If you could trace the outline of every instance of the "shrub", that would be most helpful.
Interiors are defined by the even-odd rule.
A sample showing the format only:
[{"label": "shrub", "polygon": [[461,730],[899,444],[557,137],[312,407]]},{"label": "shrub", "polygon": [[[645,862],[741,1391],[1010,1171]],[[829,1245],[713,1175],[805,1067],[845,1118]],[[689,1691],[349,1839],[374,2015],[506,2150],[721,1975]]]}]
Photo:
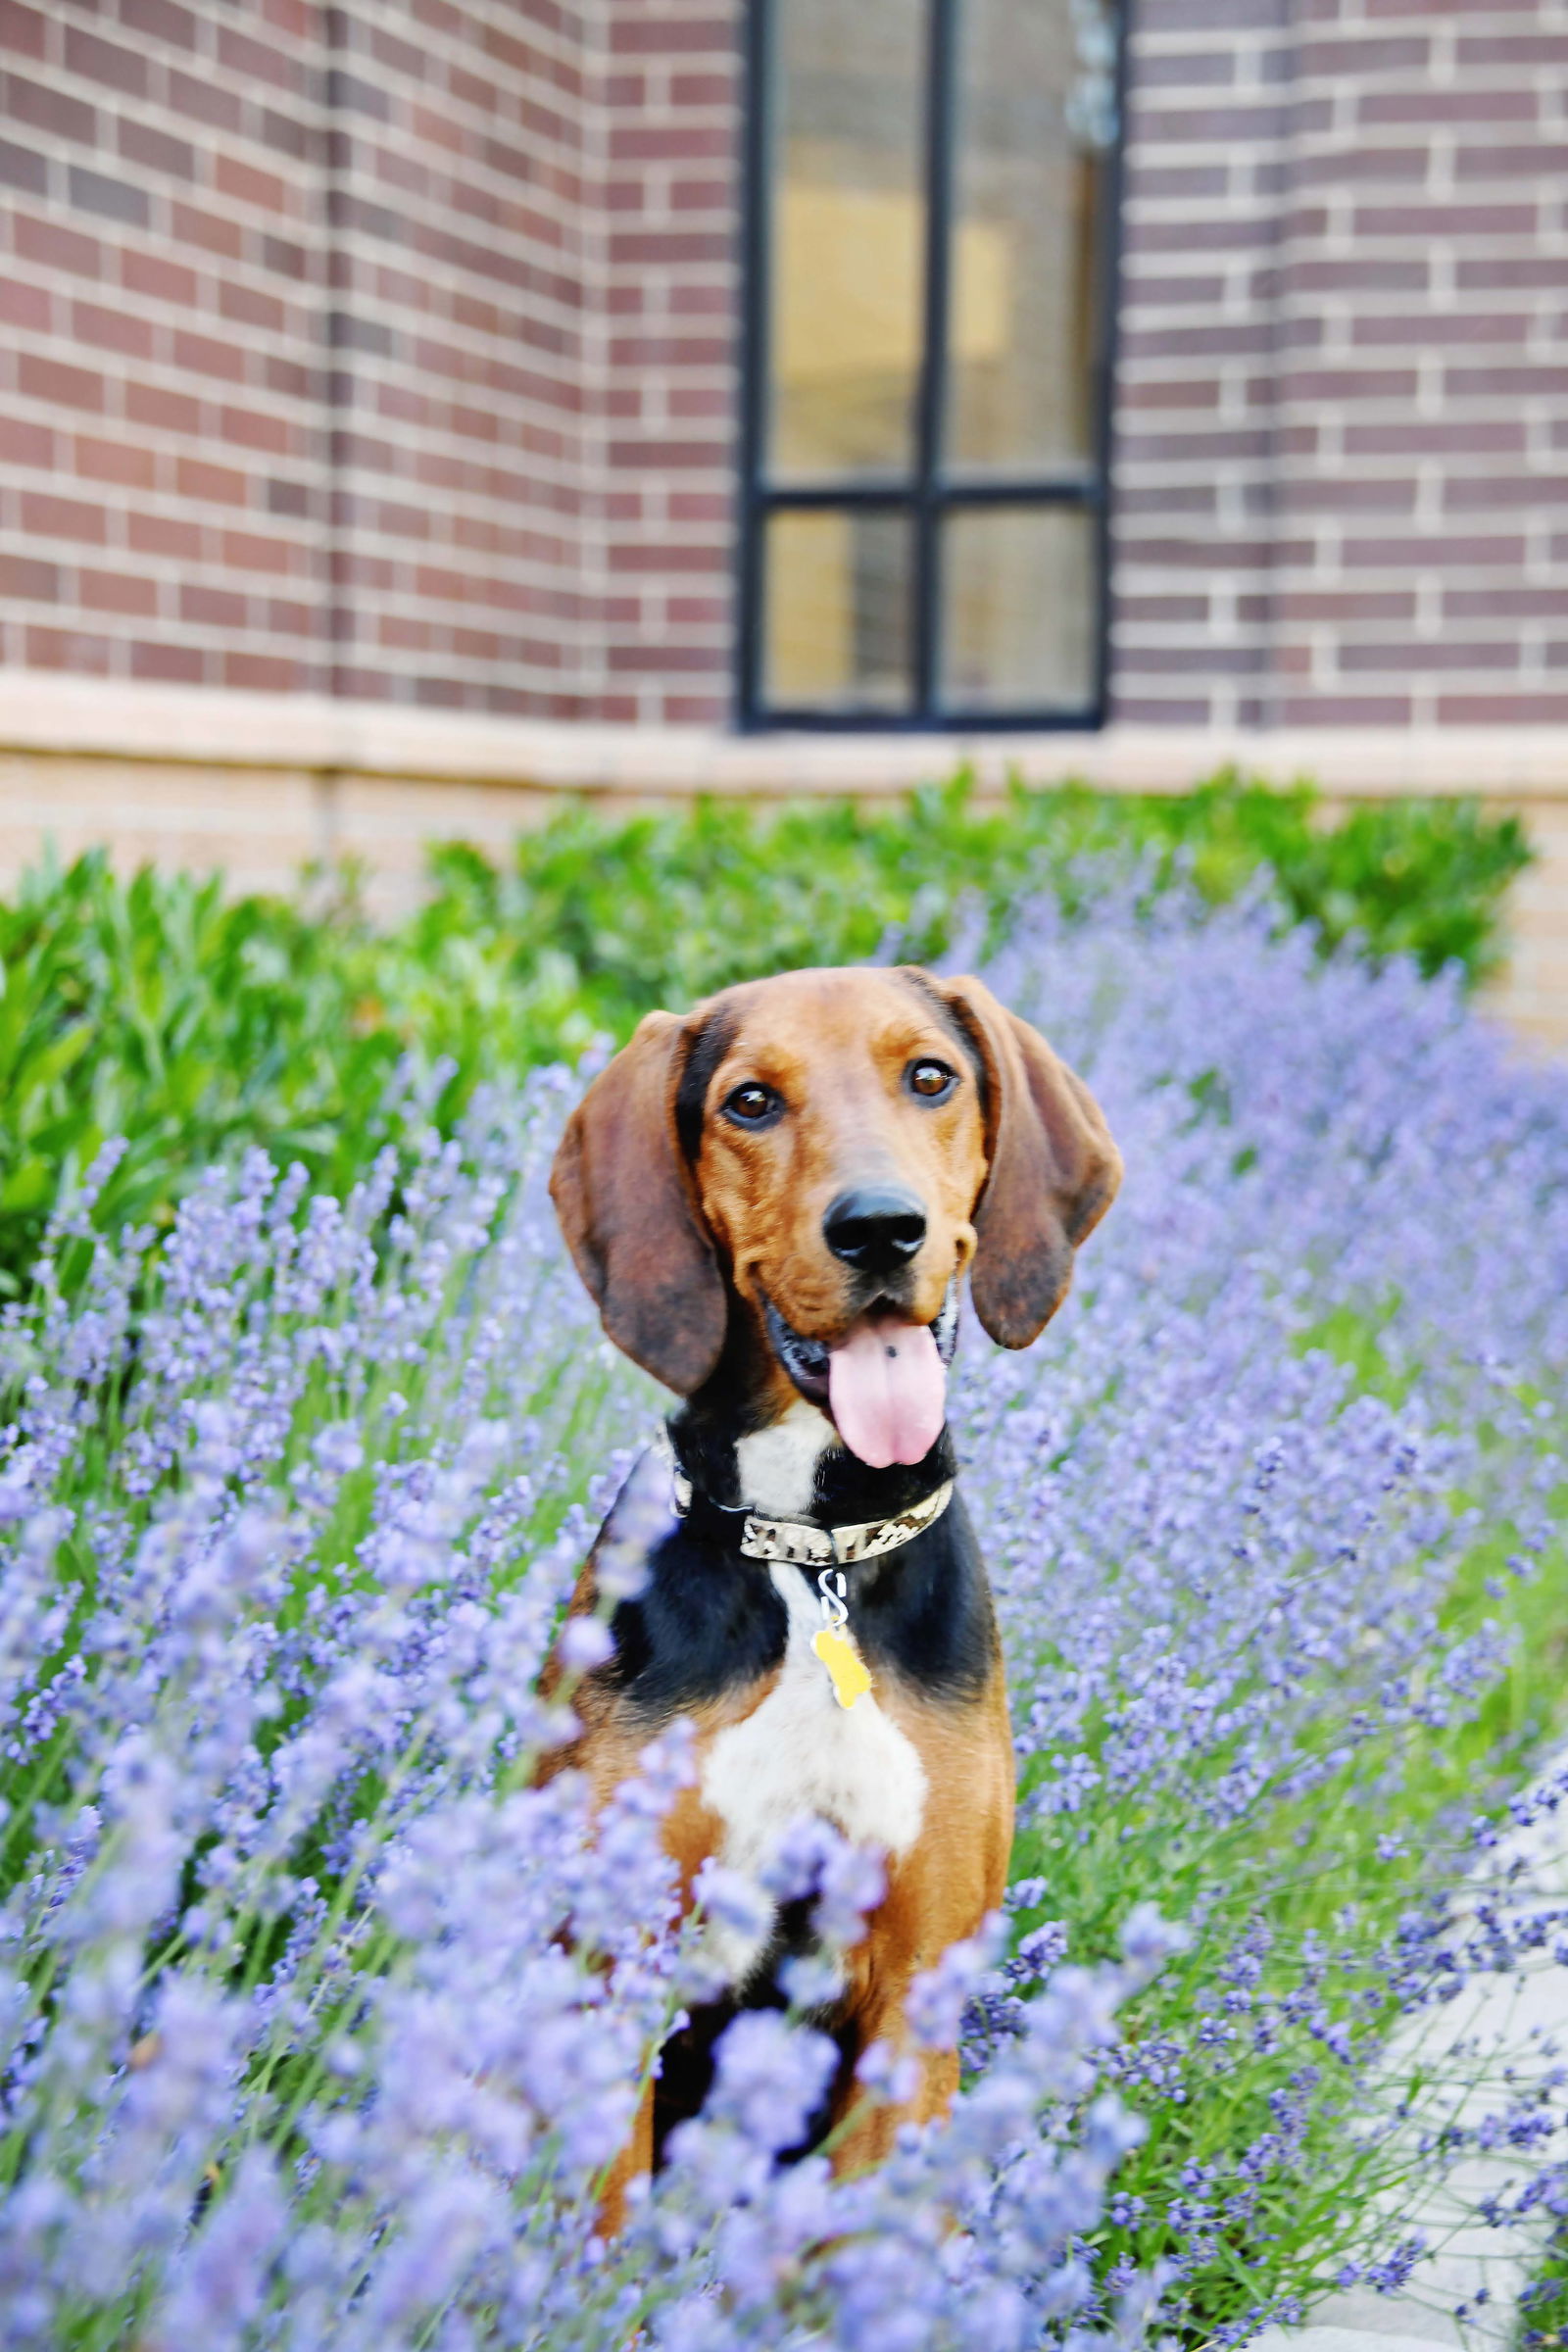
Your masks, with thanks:
[{"label": "shrub", "polygon": [[0,1293],[19,1282],[60,1184],[75,1182],[111,1134],[129,1145],[106,1186],[106,1214],[166,1219],[191,1177],[216,1156],[254,1142],[333,1189],[350,1184],[384,1134],[386,1078],[406,1054],[436,1077],[430,1107],[447,1129],[478,1085],[625,1034],[647,1008],[684,1005],[728,981],[791,964],[867,958],[895,934],[917,960],[942,953],[958,925],[1002,937],[1020,895],[1045,887],[1071,897],[1079,858],[1089,850],[1143,859],[1152,890],[1187,871],[1211,900],[1232,898],[1261,864],[1288,911],[1331,944],[1352,933],[1371,955],[1411,954],[1425,971],[1454,960],[1474,979],[1493,952],[1500,894],[1527,855],[1517,822],[1488,818],[1468,804],[1393,804],[1324,826],[1307,790],[1279,795],[1225,779],[1183,799],[1114,800],[1080,789],[1013,795],[1003,808],[976,808],[963,782],[888,810],[821,803],[769,814],[718,804],[608,825],[587,808],[569,808],[520,843],[505,874],[463,847],[437,854],[430,902],[407,922],[379,933],[346,903],[316,920],[286,902],[225,899],[216,884],[144,873],[122,885],[99,856],[31,875],[0,919]]},{"label": "shrub", "polygon": [[471,954],[496,956],[529,1009],[530,1030],[585,1044],[592,1023],[618,1041],[645,1009],[679,1006],[760,971],[868,959],[894,934],[912,960],[929,961],[979,915],[993,944],[1005,933],[1015,907],[1042,892],[1074,894],[1073,875],[1109,858],[1144,860],[1152,891],[1188,875],[1210,902],[1230,901],[1262,869],[1292,918],[1310,924],[1328,947],[1351,935],[1373,959],[1407,953],[1428,975],[1456,960],[1473,983],[1493,961],[1501,894],[1529,857],[1519,820],[1487,816],[1473,802],[1403,802],[1365,808],[1326,824],[1309,787],[1279,793],[1226,775],[1185,796],[1109,796],[1077,786],[1034,793],[1015,787],[1001,806],[976,807],[965,777],[884,809],[836,800],[764,810],[731,801],[606,824],[589,807],[564,811],[538,833],[520,837],[508,873],[460,844],[435,855],[436,893],[407,934],[416,969],[438,971],[450,950],[460,997],[466,994]]},{"label": "shrub", "polygon": [[143,871],[122,884],[97,853],[61,871],[47,867],[26,877],[16,901],[0,909],[0,1284],[14,1290],[60,1188],[77,1182],[110,1137],[126,1143],[107,1182],[105,1208],[114,1218],[166,1221],[189,1179],[213,1158],[254,1141],[332,1181],[364,1163],[401,1050],[397,1036],[359,1006],[358,937],[260,897],[225,902],[219,883]]},{"label": "shrub", "polygon": [[[676,1935],[654,1825],[689,1764],[672,1732],[595,1835],[570,1778],[529,1790],[529,1756],[560,1728],[532,1681],[598,1511],[655,1418],[654,1392],[605,1347],[554,1238],[540,1180],[571,1085],[558,1070],[475,1098],[447,1140],[406,1093],[386,1112],[391,1139],[339,1205],[256,1154],[198,1176],[170,1234],[102,1235],[86,1196],[58,1220],[36,1288],[3,1315],[8,1418],[0,1463],[0,1700],[6,1824],[0,1909],[0,2291],[19,2346],[571,2347],[820,2344],[850,2352],[1137,2339],[1156,2289],[1179,2342],[1237,2343],[1339,2277],[1394,2281],[1409,2265],[1372,2198],[1418,2164],[1377,2076],[1392,2028],[1483,1972],[1539,1963],[1555,1933],[1521,1900],[1457,1900],[1557,1719],[1563,1676],[1562,1422],[1568,1355],[1568,1081],[1508,1065],[1452,986],[1314,955],[1257,905],[1200,920],[1185,898],[1120,888],[1074,921],[1053,900],[1020,921],[990,977],[1090,1075],[1128,1157],[1129,1183],[1040,1347],[1004,1357],[966,1332],[957,1408],[963,1475],[1000,1592],[1020,1763],[1020,1835],[1004,1950],[956,1954],[921,1994],[929,2032],[967,2014],[968,2084],[955,2117],[864,2182],[830,2183],[817,2163],[778,2166],[828,2055],[806,2026],[755,2019],[726,2045],[715,2100],[614,2248],[595,2244],[592,2196],[669,2012],[703,1985],[700,1935]],[[1445,2082],[1413,2086],[1429,2171],[1514,2136],[1537,2171],[1550,2157],[1551,2099],[1499,2086],[1496,2116]],[[782,1858],[773,1892],[815,1895],[831,1936],[848,1934],[876,1882],[829,1837],[803,1836]]]}]

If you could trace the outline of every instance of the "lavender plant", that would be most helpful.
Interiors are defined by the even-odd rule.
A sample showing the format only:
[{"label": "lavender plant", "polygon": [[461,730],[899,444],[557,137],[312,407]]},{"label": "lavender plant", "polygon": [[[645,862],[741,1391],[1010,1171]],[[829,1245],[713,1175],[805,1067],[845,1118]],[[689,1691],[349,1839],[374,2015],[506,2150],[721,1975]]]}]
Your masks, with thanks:
[{"label": "lavender plant", "polygon": [[[864,2180],[833,2181],[822,2157],[787,2162],[834,2056],[807,2021],[821,1971],[880,1890],[876,1863],[804,1824],[769,1893],[815,1900],[825,1955],[725,2039],[710,2105],[608,2246],[596,2200],[662,2037],[706,1985],[705,1923],[746,1924],[758,1890],[713,1870],[682,1926],[658,1823],[692,1766],[677,1727],[596,1822],[570,1775],[532,1787],[534,1758],[562,1736],[572,1687],[539,1697],[539,1665],[599,1510],[657,1421],[658,1397],[605,1344],[557,1245],[541,1182],[573,1081],[558,1069],[480,1097],[448,1141],[412,1085],[388,1112],[389,1145],[338,1202],[256,1153],[199,1178],[168,1235],[98,1230],[107,1157],[53,1221],[32,1294],[4,1310],[0,1468],[0,2308],[19,2346],[284,2347],[842,2345],[857,2352],[1135,2342],[1149,2326],[1236,2343],[1338,2278],[1395,2283],[1411,2253],[1375,2221],[1373,2191],[1498,2136],[1519,2148],[1518,2204],[1557,2192],[1554,2081],[1476,2106],[1457,2071],[1388,2097],[1378,2066],[1401,2023],[1474,1974],[1549,1951],[1561,1926],[1543,1906],[1476,1896],[1478,1863],[1555,1727],[1563,1646],[1561,1400],[1568,1360],[1568,1083],[1510,1063],[1446,984],[1315,956],[1255,905],[1219,914],[1111,887],[1091,925],[1036,908],[990,978],[1090,1073],[1128,1158],[1129,1185],[1045,1343],[1016,1358],[966,1336],[959,1448],[1002,1601],[1023,1794],[1014,1887],[993,1945],[949,1956],[910,2005],[915,2036],[966,2035],[967,2078],[954,2114]],[[877,2052],[862,2095],[895,2094],[901,2059]],[[585,1671],[609,1636],[587,1624],[569,1664]]]}]

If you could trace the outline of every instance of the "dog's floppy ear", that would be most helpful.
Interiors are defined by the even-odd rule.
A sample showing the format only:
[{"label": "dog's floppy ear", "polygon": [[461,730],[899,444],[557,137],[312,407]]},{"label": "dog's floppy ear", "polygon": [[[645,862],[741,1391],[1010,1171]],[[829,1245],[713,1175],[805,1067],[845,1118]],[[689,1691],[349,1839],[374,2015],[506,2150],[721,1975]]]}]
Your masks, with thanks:
[{"label": "dog's floppy ear", "polygon": [[1065,1297],[1072,1276],[1074,1251],[1108,1208],[1120,1182],[1123,1163],[1091,1093],[1035,1030],[1003,1007],[980,980],[966,977],[934,983],[972,1044],[984,1071],[989,1174],[975,1213],[977,1248],[971,1271],[972,1301],[985,1331],[1004,1348],[1018,1348],[1033,1343]]},{"label": "dog's floppy ear", "polygon": [[726,1317],[725,1290],[710,1241],[699,1216],[675,1125],[675,1096],[686,1058],[687,1024],[667,1012],[647,1014],[626,1046],[595,1080],[568,1121],[551,1172],[550,1192],[572,1257],[612,1343],[661,1382],[683,1396],[695,1392],[712,1372],[722,1348]]}]

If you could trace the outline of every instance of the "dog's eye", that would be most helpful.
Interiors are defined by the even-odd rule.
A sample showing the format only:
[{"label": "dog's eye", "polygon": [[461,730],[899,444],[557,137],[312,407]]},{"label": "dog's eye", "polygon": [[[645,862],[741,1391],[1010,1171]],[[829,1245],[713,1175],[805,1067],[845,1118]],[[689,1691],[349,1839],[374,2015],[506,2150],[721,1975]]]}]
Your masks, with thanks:
[{"label": "dog's eye", "polygon": [[760,1082],[746,1082],[732,1090],[722,1105],[725,1114],[736,1123],[754,1127],[766,1123],[781,1106],[781,1098],[770,1088]]},{"label": "dog's eye", "polygon": [[920,1059],[911,1063],[906,1073],[906,1082],[911,1092],[928,1101],[940,1100],[950,1093],[956,1082],[956,1074],[948,1065],[933,1059]]}]

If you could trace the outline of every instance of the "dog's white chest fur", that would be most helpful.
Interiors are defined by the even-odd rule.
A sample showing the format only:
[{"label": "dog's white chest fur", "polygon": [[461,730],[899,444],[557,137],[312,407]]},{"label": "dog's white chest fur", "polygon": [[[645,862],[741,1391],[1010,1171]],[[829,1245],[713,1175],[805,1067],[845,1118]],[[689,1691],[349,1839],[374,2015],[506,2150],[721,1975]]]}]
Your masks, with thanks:
[{"label": "dog's white chest fur", "polygon": [[[709,1749],[702,1770],[702,1796],[725,1825],[720,1860],[754,1879],[774,1853],[787,1828],[802,1816],[820,1816],[856,1843],[872,1844],[896,1858],[919,1836],[927,1790],[926,1774],[914,1744],[877,1705],[874,1691],[862,1694],[850,1710],[839,1706],[828,1673],[810,1645],[823,1620],[813,1590],[799,1568],[775,1562],[768,1571],[789,1614],[786,1651],[778,1683],[749,1718],[720,1732]],[[759,1947],[743,1949],[741,1937],[716,1937],[716,1955],[734,1980],[743,1978],[759,1956]]]},{"label": "dog's white chest fur", "polygon": [[838,1443],[833,1426],[821,1410],[802,1397],[773,1425],[741,1438],[736,1444],[736,1459],[741,1498],[747,1507],[766,1515],[807,1518],[811,1512],[817,1466],[823,1452]]}]

